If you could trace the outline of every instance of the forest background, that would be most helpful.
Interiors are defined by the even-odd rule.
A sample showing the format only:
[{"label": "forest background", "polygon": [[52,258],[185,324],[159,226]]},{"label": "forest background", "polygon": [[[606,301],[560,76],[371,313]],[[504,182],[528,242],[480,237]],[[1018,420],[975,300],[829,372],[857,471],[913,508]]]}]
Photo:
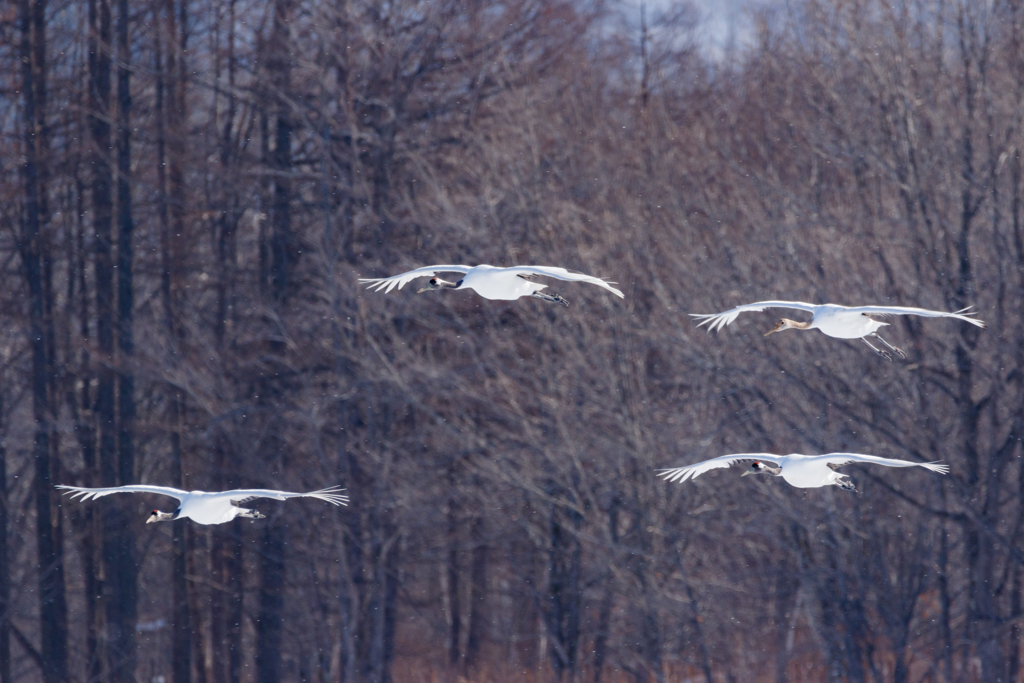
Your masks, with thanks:
[{"label": "forest background", "polygon": [[[1024,7],[1019,0],[797,0],[760,12],[750,41],[711,58],[700,42],[700,13],[691,5],[640,6],[555,0],[11,0],[0,5],[0,480],[0,681],[344,682],[469,681],[1020,681],[1024,571],[1024,319],[1024,173]],[[977,309],[989,330],[945,320],[891,319],[886,336],[910,357],[889,363],[858,343],[793,332],[762,339],[775,314],[748,314],[717,336],[696,328],[687,316],[765,299]],[[551,282],[570,308],[535,301],[493,302],[463,293],[365,292],[355,282],[433,263],[552,264],[619,281],[624,301],[594,287]],[[268,519],[219,525],[143,524],[148,511],[170,501],[136,494],[79,504],[57,494],[54,484],[100,486],[145,482],[209,490],[255,486],[303,491],[341,483],[353,499],[344,510],[313,501],[257,503]],[[738,451],[846,452],[949,463],[951,474],[848,467],[862,493],[794,489],[780,481],[721,470],[680,486],[657,480],[654,470]]]}]

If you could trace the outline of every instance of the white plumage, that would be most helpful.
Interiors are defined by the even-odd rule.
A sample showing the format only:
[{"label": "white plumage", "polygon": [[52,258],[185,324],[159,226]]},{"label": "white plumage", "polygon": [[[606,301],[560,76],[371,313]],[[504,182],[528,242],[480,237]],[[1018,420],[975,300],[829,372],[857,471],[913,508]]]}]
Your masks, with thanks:
[{"label": "white plumage", "polygon": [[[600,286],[623,299],[623,293],[606,280],[584,274],[572,273],[563,268],[544,266],[518,266],[503,268],[486,265],[471,266],[459,265],[437,265],[429,266],[386,278],[360,279],[359,282],[376,291],[390,292],[395,288],[401,289],[412,280],[421,277],[431,277],[430,284],[419,292],[435,289],[472,289],[484,298],[492,300],[515,300],[523,296],[532,296],[548,301],[568,305],[567,301],[557,294],[541,293],[548,286],[531,281],[536,276],[550,277],[566,281],[583,282]],[[445,272],[464,273],[463,277],[456,283],[447,282],[436,277],[438,273]]]},{"label": "white plumage", "polygon": [[940,462],[920,463],[855,453],[832,453],[821,455],[803,455],[799,454],[779,455],[764,453],[741,453],[721,456],[691,465],[659,471],[659,475],[669,481],[684,481],[695,478],[710,470],[729,467],[735,463],[752,460],[753,464],[742,476],[767,472],[781,477],[792,486],[800,488],[815,488],[834,484],[847,490],[855,490],[847,475],[837,472],[836,468],[849,464],[866,463],[894,467],[908,467],[919,466],[941,474],[947,474],[950,467]]},{"label": "white plumage", "polygon": [[302,497],[320,499],[335,505],[347,505],[349,498],[340,492],[346,490],[336,486],[308,493],[299,493],[262,489],[243,489],[220,492],[187,491],[161,486],[137,485],[103,488],[87,488],[59,485],[55,487],[70,492],[72,497],[85,501],[120,492],[151,493],[173,497],[179,500],[180,506],[172,513],[152,512],[147,522],[188,518],[200,524],[209,525],[228,522],[239,516],[257,519],[265,516],[240,506],[258,498],[271,498],[277,500]]},{"label": "white plumage", "polygon": [[766,301],[738,306],[718,314],[689,314],[700,321],[699,326],[708,325],[708,331],[718,331],[732,323],[741,313],[749,311],[762,311],[768,308],[788,308],[813,313],[811,321],[797,322],[783,318],[765,336],[787,329],[820,330],[827,336],[844,339],[861,339],[877,353],[891,360],[891,355],[886,351],[878,349],[865,338],[871,336],[902,357],[906,357],[903,351],[891,345],[877,334],[877,330],[888,324],[874,319],[870,316],[884,317],[898,315],[952,318],[966,322],[984,329],[986,324],[974,317],[970,307],[954,312],[945,312],[919,308],[892,306],[871,306],[849,307],[833,304],[816,305],[802,302],[784,301]]}]

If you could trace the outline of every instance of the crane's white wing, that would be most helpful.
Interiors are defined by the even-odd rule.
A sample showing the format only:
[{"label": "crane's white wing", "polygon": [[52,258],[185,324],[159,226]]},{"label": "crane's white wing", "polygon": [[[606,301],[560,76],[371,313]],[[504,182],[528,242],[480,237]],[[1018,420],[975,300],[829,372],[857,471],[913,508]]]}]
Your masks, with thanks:
[{"label": "crane's white wing", "polygon": [[818,306],[809,303],[788,301],[766,301],[738,306],[730,310],[715,314],[690,314],[690,316],[702,321],[698,325],[698,327],[708,324],[708,331],[720,331],[723,327],[732,323],[742,312],[755,311],[762,311],[768,308],[789,308],[813,313]]},{"label": "crane's white wing", "polygon": [[120,492],[140,492],[160,494],[176,498],[180,501],[189,494],[189,492],[169,487],[142,485],[129,485],[117,487],[99,488],[85,488],[61,485],[57,485],[56,488],[69,491],[72,499],[79,498],[83,501],[93,499]]},{"label": "crane's white wing", "polygon": [[657,473],[667,481],[685,481],[689,479],[694,479],[700,475],[713,469],[727,468],[735,463],[743,461],[764,461],[778,466],[784,456],[780,456],[766,453],[741,453],[721,456],[688,466],[661,470]]},{"label": "crane's white wing", "polygon": [[269,498],[282,501],[290,498],[307,497],[319,499],[337,505],[347,505],[349,497],[340,493],[346,489],[337,486],[306,493],[300,493],[261,489],[246,489],[227,491],[219,495],[229,497],[233,505],[239,506],[260,498]]},{"label": "crane's white wing", "polygon": [[850,311],[882,317],[898,315],[913,315],[927,317],[940,317],[953,318],[973,324],[983,329],[987,327],[986,323],[972,316],[977,314],[971,311],[972,306],[956,312],[944,312],[912,307],[884,306],[863,306],[861,307],[849,307]]},{"label": "crane's white wing", "polygon": [[434,265],[420,268],[398,275],[385,278],[369,279],[359,279],[359,283],[368,285],[368,289],[379,291],[384,290],[386,294],[391,291],[397,286],[399,290],[414,279],[421,277],[432,277],[441,272],[454,272],[467,273],[473,267],[462,265]]},{"label": "crane's white wing", "polygon": [[546,276],[568,281],[586,282],[597,285],[611,292],[620,298],[624,298],[623,292],[611,286],[611,284],[617,284],[596,277],[578,273],[572,273],[563,268],[546,266],[516,266],[502,269],[506,271],[518,274],[529,274]]},{"label": "crane's white wing", "polygon": [[847,453],[830,453],[814,458],[839,468],[844,465],[858,463],[869,463],[892,467],[903,467],[920,466],[941,474],[948,474],[949,466],[940,462],[915,462],[886,458],[870,455]]}]

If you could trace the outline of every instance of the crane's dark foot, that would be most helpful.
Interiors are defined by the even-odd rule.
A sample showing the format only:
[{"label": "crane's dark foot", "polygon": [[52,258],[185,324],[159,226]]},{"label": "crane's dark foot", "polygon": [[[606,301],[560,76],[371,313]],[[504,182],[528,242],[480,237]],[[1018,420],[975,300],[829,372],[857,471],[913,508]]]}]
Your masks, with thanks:
[{"label": "crane's dark foot", "polygon": [[[865,336],[860,339],[870,348],[877,354],[890,361],[892,361],[892,357],[890,353],[873,345]],[[878,339],[884,343],[884,340]],[[878,335],[871,335],[876,337]],[[887,343],[886,346],[890,346]]]},{"label": "crane's dark foot", "polygon": [[253,519],[263,519],[266,517],[265,515],[253,510],[244,510],[243,512],[239,513],[238,517],[245,517]]},{"label": "crane's dark foot", "polygon": [[534,292],[533,296],[540,299],[551,302],[560,304],[567,307],[570,303],[564,298],[558,294],[539,292]]},{"label": "crane's dark foot", "polygon": [[[905,360],[907,357],[905,353],[900,349],[894,346],[881,337],[875,332],[872,336],[891,351],[899,356],[900,358]],[[891,357],[888,358],[892,361]]]},{"label": "crane's dark foot", "polygon": [[844,490],[851,491],[856,493],[858,492],[855,486],[851,480],[847,479],[839,479],[836,483],[836,485]]}]

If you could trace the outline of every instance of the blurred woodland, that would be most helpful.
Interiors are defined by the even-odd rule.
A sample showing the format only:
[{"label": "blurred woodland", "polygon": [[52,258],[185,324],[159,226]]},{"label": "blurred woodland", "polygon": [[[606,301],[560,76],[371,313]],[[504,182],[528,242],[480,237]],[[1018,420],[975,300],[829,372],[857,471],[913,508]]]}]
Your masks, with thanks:
[{"label": "blurred woodland", "polygon": [[[754,41],[711,59],[700,43],[700,14],[689,5],[649,7],[559,0],[10,0],[0,5],[0,375],[0,681],[220,683],[441,681],[815,681],[1020,682],[1024,597],[1024,168],[1024,5],[1018,0],[794,0],[758,17]],[[887,338],[910,357],[890,364],[859,343],[791,332],[764,339],[776,313],[748,314],[717,336],[696,328],[687,316],[765,299],[977,309],[988,330],[946,320],[892,319]],[[620,282],[624,302],[595,287],[550,281],[569,309],[530,299],[495,303],[464,292],[365,292],[355,282],[434,263],[556,264]],[[53,485],[110,486],[134,482],[210,490],[254,486],[304,491],[341,483],[353,497],[348,509],[309,500],[255,503],[268,519],[206,527],[186,522],[144,525],[149,509],[173,510],[169,498],[123,494],[84,504],[59,496]],[[656,479],[655,470],[732,452],[846,452],[950,463],[952,474],[848,467],[862,494],[717,471],[681,486]]]}]

